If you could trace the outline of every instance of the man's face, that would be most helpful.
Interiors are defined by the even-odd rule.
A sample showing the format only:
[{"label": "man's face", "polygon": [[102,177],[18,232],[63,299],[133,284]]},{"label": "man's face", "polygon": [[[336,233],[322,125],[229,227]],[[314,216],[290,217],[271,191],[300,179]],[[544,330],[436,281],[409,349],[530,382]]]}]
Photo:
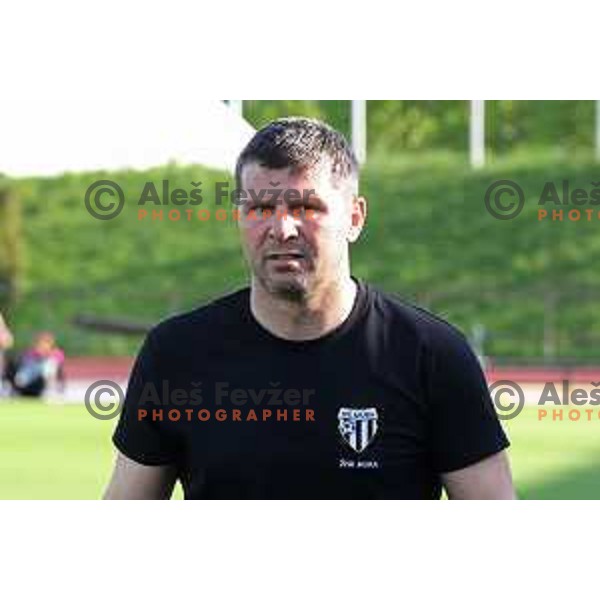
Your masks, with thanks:
[{"label": "man's face", "polygon": [[245,256],[256,279],[269,293],[298,302],[314,289],[344,276],[348,267],[348,243],[356,240],[365,221],[366,205],[365,199],[355,197],[346,182],[336,182],[332,179],[330,162],[324,160],[322,165],[310,171],[298,172],[289,168],[273,170],[251,162],[244,167],[241,174],[241,186],[246,192],[246,200],[240,208],[240,228]]}]

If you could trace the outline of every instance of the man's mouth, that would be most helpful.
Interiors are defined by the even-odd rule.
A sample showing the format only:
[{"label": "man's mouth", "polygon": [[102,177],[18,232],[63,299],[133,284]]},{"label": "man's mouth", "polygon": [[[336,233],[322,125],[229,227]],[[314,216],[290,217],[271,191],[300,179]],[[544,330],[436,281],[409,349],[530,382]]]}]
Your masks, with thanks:
[{"label": "man's mouth", "polygon": [[289,252],[271,252],[266,255],[267,260],[297,260],[305,258],[304,252],[287,251]]}]

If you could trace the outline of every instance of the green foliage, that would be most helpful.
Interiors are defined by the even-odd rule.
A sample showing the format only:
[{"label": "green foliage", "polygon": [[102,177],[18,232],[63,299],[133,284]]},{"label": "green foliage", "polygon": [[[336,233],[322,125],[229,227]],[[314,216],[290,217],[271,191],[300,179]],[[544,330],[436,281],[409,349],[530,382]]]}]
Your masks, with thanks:
[{"label": "green foliage", "polygon": [[[501,155],[525,147],[558,147],[570,152],[593,147],[594,101],[525,101],[503,100],[486,102],[486,131],[488,148],[493,155]],[[367,104],[368,148],[371,153],[397,153],[434,150],[468,152],[469,101],[385,100],[372,100]],[[291,115],[304,115],[323,119],[346,134],[350,132],[350,101],[283,100],[279,101],[245,101],[243,114],[255,127],[261,127],[274,118]]]},{"label": "green foliage", "polygon": [[0,182],[0,311],[9,314],[17,298],[18,289],[22,268],[20,206],[18,196],[10,186]]},{"label": "green foliage", "polygon": [[368,128],[368,151],[394,153],[436,148],[467,151],[469,107],[468,102],[456,101],[369,101],[367,110]]},{"label": "green foliage", "polygon": [[346,135],[350,134],[350,120],[349,103],[345,101],[290,100],[262,101],[254,101],[250,100],[244,102],[244,116],[255,128],[260,128],[275,119],[290,116],[302,116],[316,118],[323,120]]},{"label": "green foliage", "polygon": [[537,147],[561,147],[569,150],[591,148],[593,144],[594,120],[594,101],[524,101],[505,100],[486,102],[487,126],[487,142],[492,152],[504,153],[522,146]]}]

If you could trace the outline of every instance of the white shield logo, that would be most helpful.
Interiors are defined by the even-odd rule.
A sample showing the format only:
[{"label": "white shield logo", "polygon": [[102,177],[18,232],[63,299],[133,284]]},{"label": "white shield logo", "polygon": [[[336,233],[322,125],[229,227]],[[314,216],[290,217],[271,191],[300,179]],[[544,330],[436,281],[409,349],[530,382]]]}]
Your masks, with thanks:
[{"label": "white shield logo", "polygon": [[378,414],[375,408],[354,409],[350,408],[340,408],[338,415],[338,429],[341,435],[351,448],[358,453],[362,452],[373,440],[378,429]]}]

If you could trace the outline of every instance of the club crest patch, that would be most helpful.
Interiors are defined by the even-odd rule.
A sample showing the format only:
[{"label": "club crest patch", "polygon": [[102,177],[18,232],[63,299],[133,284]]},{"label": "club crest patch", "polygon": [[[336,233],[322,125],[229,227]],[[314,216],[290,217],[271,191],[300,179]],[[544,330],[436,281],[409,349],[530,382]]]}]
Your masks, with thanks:
[{"label": "club crest patch", "polygon": [[376,408],[364,408],[360,409],[346,408],[340,408],[338,415],[338,429],[342,437],[345,441],[355,452],[360,453],[368,447],[375,437],[378,429],[378,414]]}]

